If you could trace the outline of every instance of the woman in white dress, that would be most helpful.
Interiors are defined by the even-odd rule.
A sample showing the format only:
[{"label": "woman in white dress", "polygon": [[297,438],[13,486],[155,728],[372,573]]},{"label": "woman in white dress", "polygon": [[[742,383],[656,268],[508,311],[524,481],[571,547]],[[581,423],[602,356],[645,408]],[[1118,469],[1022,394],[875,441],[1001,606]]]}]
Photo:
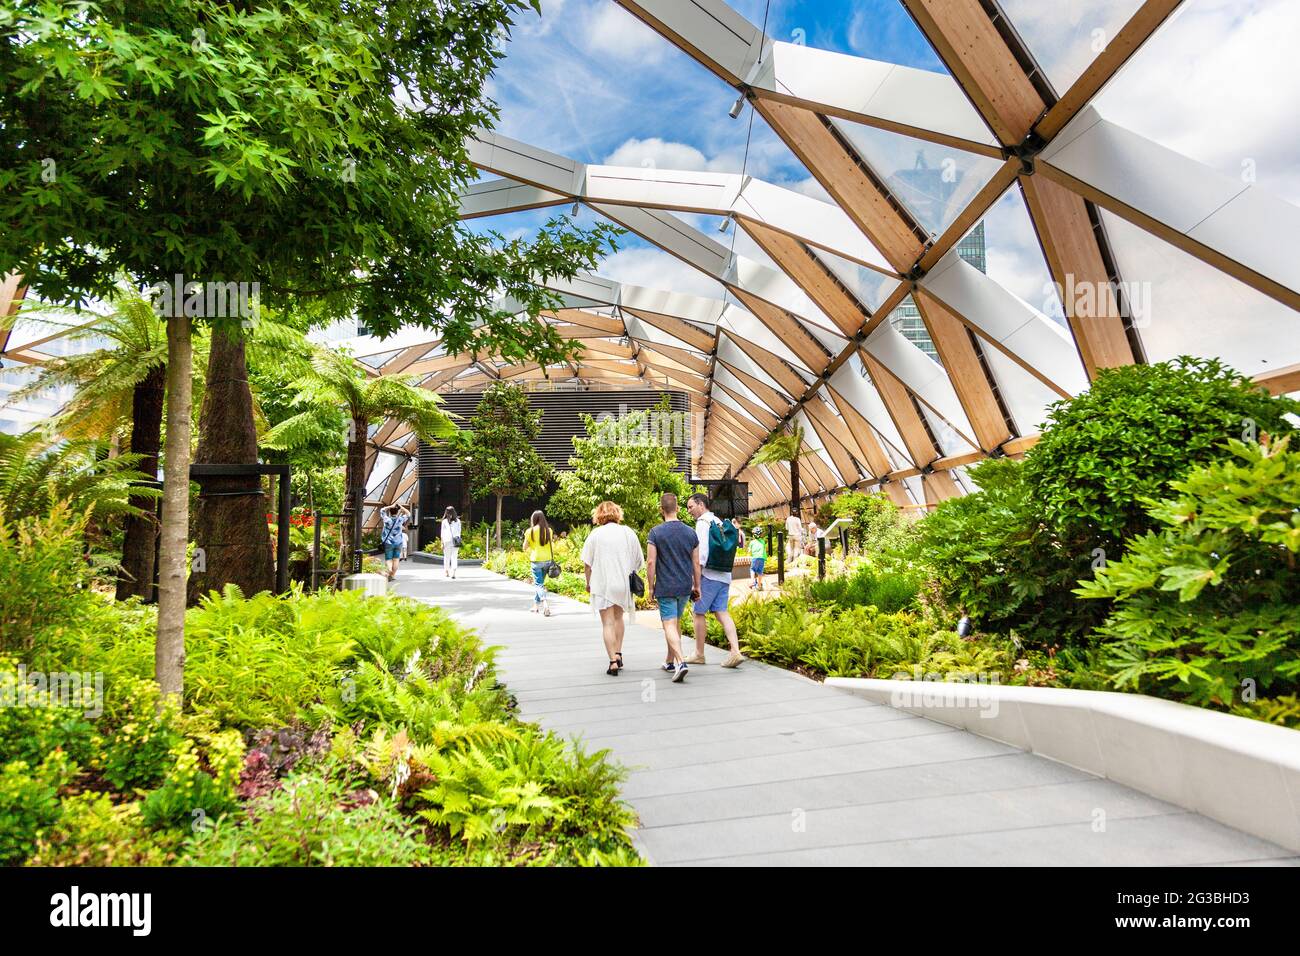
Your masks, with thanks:
[{"label": "woman in white dress", "polygon": [[645,561],[639,539],[634,531],[621,523],[623,518],[622,509],[613,501],[604,501],[593,511],[593,523],[596,527],[587,538],[581,556],[585,567],[586,585],[593,609],[601,621],[603,639],[609,660],[608,675],[617,676],[623,665],[621,649],[623,643],[625,620],[635,623],[635,598],[631,591],[630,576],[644,567]]},{"label": "woman in white dress", "polygon": [[448,506],[445,511],[440,530],[443,557],[444,577],[455,578],[458,564],[458,544],[461,534],[461,522],[452,506]]}]

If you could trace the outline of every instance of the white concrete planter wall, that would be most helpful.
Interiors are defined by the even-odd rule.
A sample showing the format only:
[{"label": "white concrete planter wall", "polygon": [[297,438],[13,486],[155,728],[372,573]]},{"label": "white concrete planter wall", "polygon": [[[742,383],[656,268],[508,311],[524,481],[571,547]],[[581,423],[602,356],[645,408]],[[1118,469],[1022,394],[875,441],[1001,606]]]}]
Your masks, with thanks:
[{"label": "white concrete planter wall", "polygon": [[1300,851],[1300,731],[1155,698],[1122,693],[996,685],[841,678],[827,678],[828,686],[969,731],[1113,780],[1293,850]]}]

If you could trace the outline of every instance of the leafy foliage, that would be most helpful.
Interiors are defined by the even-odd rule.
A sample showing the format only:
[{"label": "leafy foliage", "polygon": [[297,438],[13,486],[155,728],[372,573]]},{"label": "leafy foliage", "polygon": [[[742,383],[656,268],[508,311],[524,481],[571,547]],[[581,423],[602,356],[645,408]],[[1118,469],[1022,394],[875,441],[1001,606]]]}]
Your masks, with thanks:
[{"label": "leafy foliage", "polygon": [[[744,603],[732,609],[743,652],[748,656],[820,676],[889,678],[899,673],[915,676],[936,672],[948,679],[1002,678],[1010,669],[1009,651],[1005,647],[963,640],[950,631],[939,630],[923,615],[906,611],[886,613],[873,606],[834,606],[819,612],[798,597],[785,597]],[[725,645],[720,633],[709,636]]]},{"label": "leafy foliage", "polygon": [[905,550],[912,524],[902,511],[883,493],[868,493],[849,491],[838,496],[829,502],[832,518],[846,518],[851,521],[850,532],[852,542],[860,544],[864,553],[878,564]]},{"label": "leafy foliage", "polygon": [[432,854],[415,827],[391,802],[351,794],[345,782],[316,771],[292,775],[279,790],[252,802],[247,818],[226,817],[200,830],[186,842],[183,863],[193,866],[405,866],[432,863]]},{"label": "leafy foliage", "polygon": [[39,838],[58,821],[60,813],[58,790],[72,778],[76,768],[63,751],[55,750],[35,766],[20,759],[0,765],[0,865],[11,865],[22,861],[33,851]]},{"label": "leafy foliage", "polygon": [[299,410],[272,427],[261,441],[265,447],[285,451],[342,445],[347,433],[347,420],[366,422],[390,418],[409,425],[416,434],[427,440],[446,437],[455,432],[455,427],[445,412],[436,393],[419,387],[414,377],[397,375],[368,378],[345,352],[320,348],[313,351],[310,366],[293,384],[297,391],[288,404]]},{"label": "leafy foliage", "polygon": [[[502,496],[534,497],[542,494],[552,471],[534,447],[541,431],[542,411],[531,411],[525,391],[521,386],[505,382],[494,382],[486,388],[470,423],[470,430],[445,443],[446,448],[466,467],[473,497],[496,496],[499,508]],[[501,525],[498,519],[496,530],[497,546],[501,543]]]},{"label": "leafy foliage", "polygon": [[954,615],[969,614],[983,629],[997,633],[1015,632],[1034,646],[1050,646],[1103,620],[1104,608],[1081,605],[1069,593],[1075,581],[1089,570],[1090,554],[1072,555],[1061,550],[1041,520],[1032,489],[1027,484],[1024,464],[1007,459],[985,461],[969,471],[970,478],[979,485],[979,492],[944,502],[916,525],[915,559],[926,568],[932,590]]},{"label": "leafy foliage", "polygon": [[[11,402],[67,387],[75,388],[74,394],[58,415],[54,426],[58,433],[70,438],[101,440],[126,433],[131,425],[133,392],[152,370],[166,362],[165,325],[148,299],[123,282],[116,288],[108,311],[87,321],[87,315],[44,306],[24,310],[9,322],[20,319],[70,329],[62,340],[70,345],[92,345],[97,346],[71,355],[53,357],[44,362],[37,378],[14,393]],[[7,321],[0,316],[0,328]]]},{"label": "leafy foliage", "polygon": [[76,513],[88,513],[88,528],[114,517],[136,512],[128,500],[132,495],[156,499],[158,492],[153,489],[133,487],[133,483],[150,477],[136,471],[139,455],[121,455],[111,458],[103,457],[104,444],[87,438],[61,442],[41,431],[35,430],[17,436],[0,433],[0,511],[11,521],[48,515],[61,503]]},{"label": "leafy foliage", "polygon": [[439,327],[448,350],[461,353],[474,345],[509,356],[553,360],[572,352],[550,323],[518,323],[515,311],[494,304],[503,292],[534,316],[555,299],[535,281],[537,274],[570,277],[593,263],[614,232],[606,226],[585,233],[558,216],[529,241],[473,231],[458,222],[456,192],[474,178],[464,144],[474,129],[491,126],[498,113],[483,87],[503,52],[497,37],[521,10],[539,8],[527,0],[441,0],[436,4],[384,1],[248,7],[207,0],[151,0],[135,5],[65,5],[19,0],[0,9],[5,68],[0,74],[0,197],[8,223],[0,238],[0,273],[24,273],[42,299],[65,302],[107,295],[122,272],[148,282],[184,277],[259,282],[266,300],[319,299],[331,316],[353,314],[379,335],[411,323]]},{"label": "leafy foliage", "polygon": [[922,584],[921,576],[913,572],[881,571],[870,562],[861,562],[847,574],[833,576],[821,581],[810,578],[800,579],[808,582],[806,586],[808,599],[815,607],[836,604],[842,607],[871,605],[886,613],[890,613],[910,608],[916,604]]},{"label": "leafy foliage", "polygon": [[600,501],[611,500],[623,507],[625,524],[644,534],[659,521],[659,499],[664,492],[676,493],[682,506],[695,489],[680,472],[674,453],[648,425],[652,415],[666,415],[672,413],[666,399],[654,409],[628,412],[621,416],[603,415],[599,418],[584,415],[585,436],[572,436],[575,453],[569,461],[572,470],[557,474],[558,488],[549,505],[549,510],[559,517],[582,523],[590,522],[592,513]]},{"label": "leafy foliage", "polygon": [[1114,609],[1099,633],[1107,642],[1107,663],[1118,688],[1156,690],[1194,702],[1222,707],[1253,703],[1257,693],[1282,696],[1300,692],[1300,567],[1300,451],[1290,451],[1288,437],[1264,445],[1231,441],[1231,458],[1196,469],[1170,486],[1177,496],[1147,503],[1149,515],[1162,527],[1129,540],[1124,557],[1098,570],[1094,580],[1083,582],[1077,592],[1081,597],[1114,599]]},{"label": "leafy foliage", "polygon": [[1038,443],[1026,457],[1026,479],[1043,522],[1066,547],[1077,541],[1092,547],[1114,546],[1153,527],[1142,501],[1164,494],[1170,481],[1222,454],[1230,439],[1252,439],[1261,434],[1282,435],[1295,430],[1284,416],[1300,412],[1300,401],[1273,396],[1217,360],[1183,357],[1162,364],[1126,366],[1102,371],[1086,392],[1053,406]]},{"label": "leafy foliage", "polygon": [[103,619],[102,604],[88,589],[93,580],[93,570],[82,558],[86,516],[73,514],[66,505],[58,504],[45,517],[35,516],[12,520],[0,507],[0,653],[27,651],[56,639],[57,635],[70,629],[91,626]]},{"label": "leafy foliage", "polygon": [[1076,582],[1119,552],[1123,538],[1151,530],[1154,520],[1142,510],[1141,498],[1164,494],[1172,481],[1223,452],[1230,440],[1244,432],[1281,434],[1292,431],[1284,416],[1300,407],[1290,399],[1274,398],[1216,361],[1184,358],[1172,362],[1104,370],[1087,392],[1054,406],[1040,440],[1020,465],[1004,461],[987,462],[969,471],[980,492],[943,503],[919,524],[917,559],[929,567],[938,595],[955,610],[968,613],[984,628],[1003,633],[1014,631],[1031,647],[1086,645],[1089,633],[1104,620],[1107,608],[1102,601],[1081,604],[1072,595]]}]

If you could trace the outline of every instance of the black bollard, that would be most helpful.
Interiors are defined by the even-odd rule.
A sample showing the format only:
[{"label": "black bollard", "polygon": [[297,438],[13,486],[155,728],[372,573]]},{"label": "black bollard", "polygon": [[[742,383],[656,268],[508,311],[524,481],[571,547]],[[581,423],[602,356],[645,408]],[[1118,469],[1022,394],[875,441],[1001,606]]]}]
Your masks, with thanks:
[{"label": "black bollard", "polygon": [[824,580],[825,576],[826,542],[825,536],[817,537],[818,561],[818,580]]},{"label": "black bollard", "polygon": [[778,585],[784,584],[785,568],[785,560],[784,556],[785,552],[785,531],[778,531],[776,536],[778,545],[777,556],[777,575]]}]

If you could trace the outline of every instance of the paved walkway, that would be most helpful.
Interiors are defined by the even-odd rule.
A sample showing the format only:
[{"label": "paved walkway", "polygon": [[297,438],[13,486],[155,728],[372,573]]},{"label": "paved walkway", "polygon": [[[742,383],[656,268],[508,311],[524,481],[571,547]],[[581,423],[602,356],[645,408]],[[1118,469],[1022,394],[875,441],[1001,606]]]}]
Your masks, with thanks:
[{"label": "paved walkway", "polygon": [[1032,754],[837,691],[784,670],[750,661],[731,671],[719,667],[726,652],[709,647],[706,666],[693,667],[684,684],[674,685],[660,669],[665,648],[655,612],[641,612],[626,634],[623,675],[609,678],[597,622],[586,604],[553,596],[550,619],[528,613],[533,587],[475,568],[462,568],[456,581],[444,579],[440,567],[401,570],[396,590],[445,608],[500,649],[497,658],[501,678],[518,698],[523,718],[610,752],[631,771],[622,793],[640,816],[639,846],[656,865],[1020,865],[1149,865],[1264,864],[1300,865],[1289,851],[1125,787]]}]

